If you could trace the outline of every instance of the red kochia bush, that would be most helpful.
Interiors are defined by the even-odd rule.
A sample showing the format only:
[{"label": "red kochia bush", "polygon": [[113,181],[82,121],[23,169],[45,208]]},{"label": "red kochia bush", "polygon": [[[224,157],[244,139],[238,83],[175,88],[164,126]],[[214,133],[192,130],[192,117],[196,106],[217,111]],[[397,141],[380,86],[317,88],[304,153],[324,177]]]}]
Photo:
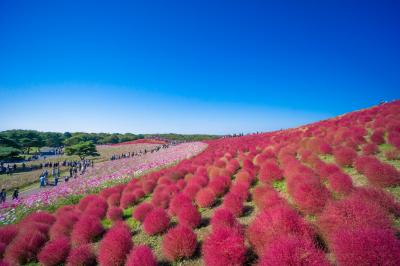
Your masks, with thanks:
[{"label": "red kochia bush", "polygon": [[78,246],[83,244],[87,244],[91,242],[96,238],[100,236],[103,233],[104,229],[101,223],[100,219],[95,216],[89,215],[85,215],[80,218],[78,222],[76,222],[73,228],[71,235],[71,244],[74,246]]},{"label": "red kochia bush", "polygon": [[229,265],[236,266],[243,265],[245,260],[246,246],[245,248],[244,237],[237,232],[227,228],[218,228],[205,238],[202,248],[202,253],[205,265],[210,266],[224,266]]},{"label": "red kochia bush", "polygon": [[390,213],[392,213],[395,215],[400,216],[400,203],[396,202],[396,201],[392,194],[391,194],[387,192],[382,189],[376,187],[372,187],[364,186],[365,187],[360,187],[355,190],[351,195],[351,197],[359,198],[366,202],[370,202],[378,205],[382,208]]},{"label": "red kochia bush", "polygon": [[346,194],[350,193],[353,187],[352,182],[352,180],[350,176],[340,171],[338,171],[328,176],[327,179],[328,179],[330,188],[334,191],[340,193]]},{"label": "red kochia bush", "polygon": [[179,209],[185,206],[190,205],[192,204],[192,200],[189,197],[182,193],[180,193],[171,199],[169,206],[169,214],[172,216],[176,215],[178,213]]},{"label": "red kochia bush", "polygon": [[341,230],[335,233],[330,244],[330,246],[335,256],[338,265],[348,266],[357,265],[363,265],[367,266],[372,265],[400,265],[400,241],[394,236],[393,231],[376,228],[365,228],[361,227],[354,230]]},{"label": "red kochia bush", "polygon": [[358,172],[362,173],[368,178],[369,182],[375,185],[383,187],[400,184],[400,172],[393,166],[389,164],[384,163],[372,156],[359,156],[355,162],[355,166]]},{"label": "red kochia bush", "polygon": [[346,147],[340,147],[336,149],[335,149],[333,153],[337,164],[343,167],[346,166],[351,166],[354,160],[356,159],[357,155],[356,151],[353,149]]},{"label": "red kochia bush", "polygon": [[243,211],[244,207],[243,199],[239,195],[232,193],[228,193],[224,198],[223,203],[223,207],[229,210],[237,217],[241,215]]},{"label": "red kochia bush", "polygon": [[148,246],[142,245],[133,248],[128,257],[126,264],[126,266],[157,266],[157,262],[155,257],[152,251]]},{"label": "red kochia bush", "polygon": [[144,220],[143,224],[143,228],[146,234],[150,235],[154,235],[155,234],[160,233],[166,230],[169,224],[170,220],[169,216],[168,215],[164,209],[160,208],[155,208],[149,213],[148,214]]},{"label": "red kochia bush", "polygon": [[5,243],[3,244],[8,245],[16,236],[18,232],[16,225],[8,225],[1,228],[0,229],[0,243]]},{"label": "red kochia bush", "polygon": [[5,251],[4,258],[6,262],[12,265],[23,265],[34,261],[38,252],[45,243],[47,239],[46,235],[36,230],[27,230],[24,232],[19,234],[10,244]]},{"label": "red kochia bush", "polygon": [[192,205],[187,205],[182,207],[178,212],[177,216],[179,224],[186,226],[190,228],[195,228],[200,225],[201,219],[201,215],[197,208],[191,204]]},{"label": "red kochia bush", "polygon": [[316,249],[310,241],[306,241],[300,237],[296,236],[284,236],[272,242],[262,255],[259,265],[262,266],[270,266],[293,265],[325,266],[330,265],[322,251]]},{"label": "red kochia bush", "polygon": [[283,173],[279,166],[274,162],[268,161],[267,162],[263,164],[260,170],[259,177],[259,178],[263,183],[270,184],[274,181],[279,180],[281,180],[283,177]]},{"label": "red kochia bush", "polygon": [[162,246],[162,250],[163,254],[169,261],[173,262],[180,259],[184,258],[188,258],[192,256],[196,250],[197,244],[197,237],[195,233],[190,229],[182,225],[178,225],[168,231],[165,235],[163,239]]},{"label": "red kochia bush", "polygon": [[194,200],[197,193],[201,188],[201,186],[197,184],[189,184],[191,185],[187,185],[183,191],[183,195],[184,194],[190,198],[192,200]]},{"label": "red kochia bush", "polygon": [[148,213],[152,211],[154,207],[153,206],[152,204],[145,202],[144,202],[140,204],[133,210],[133,215],[132,213],[133,218],[141,222],[143,222]]},{"label": "red kochia bush", "polygon": [[370,143],[366,144],[362,146],[362,150],[364,155],[371,155],[376,154],[379,150],[379,149],[378,145],[377,145],[373,143]]},{"label": "red kochia bush", "polygon": [[242,233],[242,228],[241,226],[235,217],[229,210],[222,208],[218,208],[213,214],[210,222],[213,231],[217,230],[219,228],[227,228],[231,230],[233,230],[239,233]]},{"label": "red kochia bush", "polygon": [[98,261],[100,265],[105,266],[123,266],[125,262],[127,255],[131,249],[133,245],[130,232],[128,227],[122,222],[118,222],[108,231],[101,241],[99,246],[99,250]]},{"label": "red kochia bush", "polygon": [[122,220],[123,212],[123,210],[121,208],[113,206],[112,206],[108,209],[107,214],[107,218],[112,221],[117,221]]},{"label": "red kochia bush", "polygon": [[97,265],[96,260],[96,256],[94,252],[93,248],[90,244],[86,244],[72,249],[67,259],[67,263],[66,266],[92,266]]},{"label": "red kochia bush", "polygon": [[38,259],[41,264],[45,266],[54,266],[62,264],[66,259],[68,256],[70,248],[69,238],[65,237],[61,237],[59,238],[51,241],[46,244],[43,248],[38,255]]},{"label": "red kochia bush", "polygon": [[385,131],[382,129],[376,129],[371,136],[371,141],[374,143],[378,145],[385,143],[384,136]]},{"label": "red kochia bush", "polygon": [[66,211],[59,215],[56,221],[51,227],[49,231],[50,240],[51,239],[57,239],[57,238],[65,236],[69,236],[72,230],[73,226],[79,219],[79,212],[74,210],[70,210],[72,211]]},{"label": "red kochia bush", "polygon": [[123,193],[120,200],[120,204],[121,208],[125,209],[129,207],[134,206],[135,202],[137,199],[136,195],[132,193]]},{"label": "red kochia bush", "polygon": [[311,229],[301,217],[292,209],[288,206],[282,205],[278,205],[268,209],[264,209],[252,222],[247,229],[247,237],[250,243],[254,248],[257,254],[261,255],[267,246],[274,240],[284,235],[297,235],[309,240],[312,239],[314,234]]},{"label": "red kochia bush", "polygon": [[360,198],[354,196],[338,201],[329,203],[319,217],[317,222],[321,232],[328,238],[337,231],[343,229],[350,230],[354,230],[358,228],[372,228],[391,229],[391,221],[389,218],[387,213],[379,206],[370,202],[367,202]]},{"label": "red kochia bush", "polygon": [[214,191],[209,188],[203,188],[196,194],[196,198],[195,199],[196,203],[199,207],[203,207],[203,208],[207,207],[211,207],[214,203],[216,196],[214,192]]}]

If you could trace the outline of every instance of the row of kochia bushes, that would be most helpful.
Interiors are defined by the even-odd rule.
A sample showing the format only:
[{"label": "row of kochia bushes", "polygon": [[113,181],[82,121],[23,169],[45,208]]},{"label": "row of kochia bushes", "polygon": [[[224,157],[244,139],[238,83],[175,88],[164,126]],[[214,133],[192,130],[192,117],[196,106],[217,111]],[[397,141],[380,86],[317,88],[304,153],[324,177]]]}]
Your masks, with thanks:
[{"label": "row of kochia bushes", "polygon": [[[399,104],[382,106],[329,121],[325,121],[303,128],[245,137],[211,141],[207,150],[193,159],[184,161],[174,167],[144,176],[128,183],[103,190],[97,195],[90,195],[82,199],[77,205],[62,207],[53,214],[42,212],[32,214],[16,225],[0,228],[0,253],[6,265],[18,265],[37,260],[44,265],[56,265],[64,263],[68,265],[157,265],[155,253],[147,246],[132,243],[132,232],[123,218],[123,210],[134,206],[132,218],[141,223],[140,230],[150,236],[162,234],[161,250],[164,259],[172,262],[197,256],[196,252],[199,248],[205,265],[243,265],[254,254],[259,265],[330,265],[333,261],[339,265],[400,265],[400,242],[395,236],[396,230],[393,226],[393,219],[400,216],[400,205],[382,187],[400,185],[400,174],[396,168],[377,159],[367,146],[385,144],[390,133],[393,154],[399,151],[393,140],[393,132],[400,132]],[[204,226],[199,208],[214,208],[209,230],[200,247],[195,229]],[[253,201],[257,207],[257,213],[248,226],[241,225],[238,218],[244,213],[245,201]],[[369,181],[369,187],[355,187],[351,178],[344,170],[352,166]],[[383,142],[376,143],[372,137],[378,129],[382,131]],[[272,186],[277,182],[285,182],[285,190],[281,194]],[[336,163],[327,163],[321,160],[320,155],[331,154]],[[105,217],[114,223],[107,231],[101,222]],[[176,217],[177,225],[171,227],[171,217]],[[247,249],[246,242],[250,244],[252,252]],[[217,201],[223,202],[216,208]]]}]

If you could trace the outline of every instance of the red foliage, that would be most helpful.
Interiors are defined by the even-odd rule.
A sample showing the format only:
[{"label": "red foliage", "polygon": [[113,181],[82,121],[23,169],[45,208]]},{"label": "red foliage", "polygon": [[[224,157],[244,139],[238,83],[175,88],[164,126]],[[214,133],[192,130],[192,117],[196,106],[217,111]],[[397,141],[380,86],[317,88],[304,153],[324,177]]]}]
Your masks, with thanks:
[{"label": "red foliage", "polygon": [[71,233],[71,243],[73,246],[77,246],[90,243],[98,237],[103,233],[104,229],[99,218],[95,216],[89,215],[83,215],[75,224]]},{"label": "red foliage", "polygon": [[179,193],[171,199],[169,206],[169,210],[168,210],[170,215],[173,216],[177,214],[180,208],[181,208],[188,205],[192,205],[192,201],[189,197],[182,193]]},{"label": "red foliage", "polygon": [[334,157],[337,164],[342,167],[347,166],[351,166],[356,158],[357,158],[357,154],[355,150],[351,148],[345,147],[340,147],[336,149],[335,149],[333,153]]},{"label": "red foliage", "polygon": [[210,266],[224,266],[229,265],[236,266],[243,265],[245,260],[246,246],[245,248],[244,237],[236,232],[227,228],[218,228],[205,238],[202,248],[202,253],[205,265]]},{"label": "red foliage", "polygon": [[96,260],[96,256],[93,249],[91,245],[87,244],[80,246],[72,249],[67,259],[67,262],[66,266],[93,266],[97,265]]},{"label": "red foliage", "polygon": [[396,202],[395,198],[389,193],[385,191],[382,189],[374,187],[367,187],[363,186],[365,187],[360,187],[355,190],[351,195],[351,197],[358,198],[366,202],[370,202],[370,203],[379,205],[382,208],[390,213],[392,213],[397,216],[400,216],[400,203]]},{"label": "red foliage", "polygon": [[219,228],[228,228],[228,229],[236,231],[240,233],[242,232],[242,230],[241,226],[231,211],[228,210],[223,208],[218,208],[213,214],[210,222],[213,231],[217,230]]},{"label": "red foliage", "polygon": [[394,235],[392,231],[378,228],[366,228],[360,227],[354,230],[340,230],[334,234],[330,243],[331,248],[335,256],[338,265],[350,266],[355,265],[361,265],[365,266],[374,265],[400,265],[400,241]]},{"label": "red foliage", "polygon": [[268,187],[263,187],[259,186],[254,190],[253,195],[253,199],[257,207],[261,210],[272,207],[276,205],[282,204],[286,204],[286,202],[279,194],[275,189]]},{"label": "red foliage", "polygon": [[120,202],[121,194],[117,192],[112,194],[107,198],[108,207],[109,206],[119,206],[120,204]]},{"label": "red foliage", "polygon": [[187,227],[181,225],[177,225],[177,226],[169,230],[165,235],[163,239],[162,246],[162,252],[166,259],[172,262],[184,258],[190,258],[194,253],[196,249],[197,245],[197,236],[192,230]]},{"label": "red foliage", "polygon": [[371,184],[383,187],[400,184],[400,173],[394,166],[387,163],[384,163],[373,157],[367,156],[361,156],[356,160],[355,164],[357,171],[358,171],[366,176]]},{"label": "red foliage", "polygon": [[118,222],[108,231],[101,241],[99,245],[98,258],[99,265],[106,266],[123,266],[125,262],[127,256],[133,245],[130,232],[128,227],[122,222]]},{"label": "red foliage", "polygon": [[66,237],[62,237],[48,242],[47,243],[43,248],[38,255],[38,259],[41,264],[45,266],[54,266],[62,264],[67,258],[69,253],[70,247],[69,239]]},{"label": "red foliage", "polygon": [[197,208],[191,204],[192,205],[188,205],[182,206],[182,207],[178,212],[177,218],[179,223],[180,224],[186,226],[190,228],[195,228],[200,225],[201,219],[201,215]]},{"label": "red foliage", "polygon": [[151,249],[145,245],[141,245],[133,248],[128,257],[126,264],[126,266],[157,266],[157,262],[155,257]]},{"label": "red foliage", "polygon": [[120,204],[121,208],[126,209],[126,208],[134,206],[135,203],[137,199],[136,195],[133,193],[123,193],[120,200]]},{"label": "red foliage", "polygon": [[379,152],[379,148],[378,145],[377,145],[373,143],[369,143],[362,146],[362,151],[364,155],[371,155],[375,154]]},{"label": "red foliage", "polygon": [[224,198],[223,202],[223,206],[224,208],[229,210],[234,215],[237,217],[241,215],[243,211],[244,207],[243,199],[238,195],[233,193],[228,193]]},{"label": "red foliage", "polygon": [[371,136],[371,138],[370,138],[372,142],[378,145],[385,143],[384,136],[385,131],[382,129],[376,129]]},{"label": "red foliage", "polygon": [[330,188],[334,191],[338,193],[341,193],[346,195],[350,193],[353,187],[352,180],[350,176],[340,171],[338,171],[328,176],[327,179],[328,179]]},{"label": "red foliage", "polygon": [[194,200],[197,193],[202,187],[200,185],[196,184],[189,184],[191,185],[187,185],[183,191],[183,195],[184,194],[190,198],[192,200]]},{"label": "red foliage", "polygon": [[49,231],[50,240],[51,239],[57,239],[57,238],[65,236],[69,236],[72,230],[73,226],[79,219],[80,214],[79,212],[72,209],[73,210],[60,212],[57,216],[57,220],[56,221],[51,227]]},{"label": "red foliage", "polygon": [[0,243],[5,243],[3,244],[8,245],[17,235],[18,231],[17,226],[13,225],[8,225],[1,228],[0,229]]},{"label": "red foliage", "polygon": [[203,207],[203,208],[207,207],[211,207],[213,205],[216,198],[214,191],[209,188],[203,188],[197,193],[195,199],[196,203],[199,207]]},{"label": "red foliage", "polygon": [[78,205],[78,209],[82,211],[84,211],[91,202],[96,201],[99,197],[96,195],[89,195],[85,197],[80,200]]},{"label": "red foliage", "polygon": [[215,177],[209,182],[208,187],[208,188],[212,190],[216,196],[221,196],[226,193],[227,188],[224,183],[224,181]]},{"label": "red foliage", "polygon": [[270,266],[293,265],[326,266],[330,265],[322,251],[316,249],[310,241],[306,241],[300,237],[296,236],[284,236],[272,242],[268,248],[264,252],[259,262],[259,266]]},{"label": "red foliage", "polygon": [[283,178],[283,173],[279,166],[274,162],[270,161],[266,161],[261,167],[259,175],[259,179],[264,183],[267,184],[271,184],[273,181],[280,180]]},{"label": "red foliage", "polygon": [[318,163],[317,163],[315,167],[315,171],[321,178],[325,178],[334,173],[338,171],[340,171],[340,169],[337,165],[333,164],[329,164],[322,162]]},{"label": "red foliage", "polygon": [[383,209],[377,205],[370,202],[367,202],[360,198],[354,196],[328,204],[325,209],[318,218],[318,226],[323,234],[328,238],[337,231],[342,229],[353,230],[364,227],[374,228],[391,229],[391,220]]},{"label": "red foliage", "polygon": [[143,202],[137,206],[133,211],[133,215],[132,213],[133,218],[141,222],[143,222],[148,213],[152,211],[154,207],[153,206],[152,204],[145,202]]},{"label": "red foliage", "polygon": [[161,232],[165,231],[168,227],[170,220],[169,216],[168,215],[163,208],[155,208],[149,213],[148,213],[144,220],[143,224],[143,228],[146,234],[150,235],[154,235]]},{"label": "red foliage", "polygon": [[264,209],[261,213],[260,212],[247,229],[247,237],[250,243],[254,248],[255,252],[259,255],[261,255],[265,249],[271,242],[280,237],[286,235],[296,235],[305,239],[311,240],[314,234],[311,229],[301,217],[292,209],[288,206],[278,205],[268,209]]},{"label": "red foliage", "polygon": [[47,240],[46,235],[38,231],[34,230],[26,230],[25,232],[19,233],[15,239],[10,244],[7,248],[4,255],[4,260],[11,265],[22,265],[35,261],[36,255],[40,250]]},{"label": "red foliage", "polygon": [[121,208],[113,206],[112,206],[108,209],[107,214],[107,218],[112,221],[117,221],[122,220],[123,216],[123,210]]},{"label": "red foliage", "polygon": [[386,151],[384,154],[386,159],[389,160],[399,160],[400,158],[400,150],[394,149],[393,149]]}]

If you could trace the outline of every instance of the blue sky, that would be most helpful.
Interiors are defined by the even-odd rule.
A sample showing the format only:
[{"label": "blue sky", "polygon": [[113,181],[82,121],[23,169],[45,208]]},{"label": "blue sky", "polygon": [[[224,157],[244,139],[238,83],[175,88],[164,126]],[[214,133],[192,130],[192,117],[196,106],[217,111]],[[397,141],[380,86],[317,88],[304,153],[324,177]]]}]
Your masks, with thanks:
[{"label": "blue sky", "polygon": [[377,104],[381,101],[400,98],[400,5],[397,1],[41,1],[0,0],[0,130],[19,128],[58,131],[161,133],[166,132],[189,133],[228,133],[265,131],[296,126]]}]

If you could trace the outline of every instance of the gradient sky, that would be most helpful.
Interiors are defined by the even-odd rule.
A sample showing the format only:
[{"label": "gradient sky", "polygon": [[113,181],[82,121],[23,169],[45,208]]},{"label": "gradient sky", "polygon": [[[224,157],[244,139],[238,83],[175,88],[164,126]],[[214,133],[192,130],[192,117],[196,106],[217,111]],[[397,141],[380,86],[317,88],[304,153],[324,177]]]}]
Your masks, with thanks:
[{"label": "gradient sky", "polygon": [[296,126],[377,104],[381,101],[400,98],[400,1],[182,1],[40,1],[0,0],[0,130],[20,128],[53,131],[123,132],[144,133],[229,133],[265,131]]}]

